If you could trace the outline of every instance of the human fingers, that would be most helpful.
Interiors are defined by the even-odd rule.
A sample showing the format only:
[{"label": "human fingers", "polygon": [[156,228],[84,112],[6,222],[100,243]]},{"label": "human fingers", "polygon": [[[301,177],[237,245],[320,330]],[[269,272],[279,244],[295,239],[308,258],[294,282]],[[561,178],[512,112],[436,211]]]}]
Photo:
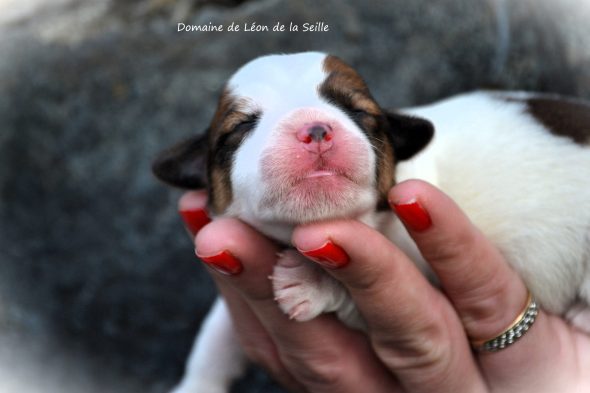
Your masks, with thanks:
[{"label": "human fingers", "polygon": [[[304,391],[302,386],[293,378],[283,365],[279,358],[275,345],[266,330],[240,294],[235,289],[228,285],[222,280],[217,279],[216,284],[232,316],[233,327],[238,337],[242,349],[250,360],[264,367],[274,379],[292,391]],[[183,194],[178,202],[178,210],[189,234],[193,240],[198,232],[211,221],[207,211],[207,193],[204,189],[197,191],[189,191]]]},{"label": "human fingers", "polygon": [[[264,367],[275,380],[292,391],[304,391],[302,387],[288,372],[280,360],[274,343],[266,330],[240,294],[223,280],[217,279],[216,282],[218,289],[231,313],[235,331],[238,337],[242,350],[251,361]],[[183,194],[178,202],[178,210],[189,234],[193,240],[198,232],[211,221],[207,211],[207,193],[204,189],[197,191],[189,191]]]},{"label": "human fingers", "polygon": [[207,192],[204,190],[199,190],[195,191],[189,191],[184,193],[178,201],[178,211],[182,219],[189,234],[193,240],[197,233],[207,224],[211,221],[207,211]]},{"label": "human fingers", "polygon": [[279,354],[274,341],[244,298],[242,294],[224,280],[219,278],[214,274],[217,287],[221,295],[224,299],[232,317],[233,328],[237,335],[240,346],[249,360],[265,369],[272,377],[276,381],[290,391],[297,392],[305,392],[307,391],[291,374],[284,365]]},{"label": "human fingers", "polygon": [[341,220],[298,227],[293,234],[293,242],[302,253],[324,266],[328,272],[345,285],[367,323],[369,336],[375,351],[379,357],[397,377],[407,392],[470,392],[484,392],[485,386],[477,368],[460,322],[450,304],[443,295],[432,286],[409,258],[380,233],[357,221]]},{"label": "human fingers", "polygon": [[[390,191],[389,200],[423,255],[435,272],[445,293],[453,304],[470,339],[480,343],[498,336],[509,328],[527,306],[527,288],[516,272],[509,266],[501,253],[471,222],[453,201],[438,189],[422,181],[408,181],[399,184]],[[479,352],[479,362],[489,384],[493,389],[501,391],[532,391],[536,387],[543,391],[566,387],[573,375],[563,370],[575,370],[575,356],[563,356],[569,350],[572,355],[576,353],[572,345],[567,327],[557,318],[540,313],[535,323],[517,343],[497,352]],[[560,367],[555,367],[554,359],[560,359]]]},{"label": "human fingers", "polygon": [[272,272],[280,247],[245,224],[237,220],[229,219],[219,219],[210,223],[200,231],[196,238],[196,252],[210,269],[216,280],[224,291],[230,288],[241,297],[260,323],[263,329],[267,331],[276,348],[279,358],[290,374],[308,390],[314,392],[357,392],[363,389],[373,392],[394,392],[399,391],[393,377],[379,361],[373,353],[366,339],[362,334],[348,329],[331,316],[321,316],[307,322],[296,322],[288,318],[279,308],[274,299],[274,294],[271,283],[267,278]]}]

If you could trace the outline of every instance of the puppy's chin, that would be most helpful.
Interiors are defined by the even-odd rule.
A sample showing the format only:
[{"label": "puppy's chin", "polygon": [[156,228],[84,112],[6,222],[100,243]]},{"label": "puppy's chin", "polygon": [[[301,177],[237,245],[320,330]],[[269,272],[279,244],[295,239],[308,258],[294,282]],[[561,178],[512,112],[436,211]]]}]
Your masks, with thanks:
[{"label": "puppy's chin", "polygon": [[316,174],[300,180],[296,184],[283,187],[278,187],[272,190],[267,190],[266,195],[259,203],[258,209],[263,212],[264,218],[270,221],[279,221],[294,224],[301,224],[328,219],[343,218],[355,218],[375,208],[377,197],[373,188],[365,185],[359,185],[342,175]]}]

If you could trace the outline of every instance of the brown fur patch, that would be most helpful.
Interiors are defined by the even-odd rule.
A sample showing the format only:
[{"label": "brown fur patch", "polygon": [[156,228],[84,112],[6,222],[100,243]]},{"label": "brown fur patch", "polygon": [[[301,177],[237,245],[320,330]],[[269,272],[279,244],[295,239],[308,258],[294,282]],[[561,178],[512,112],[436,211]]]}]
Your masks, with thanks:
[{"label": "brown fur patch", "polygon": [[210,125],[208,142],[209,146],[208,175],[208,181],[209,203],[210,209],[216,214],[222,214],[233,198],[230,177],[229,168],[220,165],[215,158],[216,152],[216,145],[219,138],[224,131],[223,124],[225,120],[230,114],[234,105],[234,99],[226,88],[225,88],[220,97],[217,108]]},{"label": "brown fur patch", "polygon": [[333,100],[335,95],[341,100],[345,100],[349,104],[359,110],[362,110],[371,115],[377,115],[381,114],[381,110],[378,104],[374,101],[366,84],[362,78],[353,68],[349,66],[340,59],[334,56],[328,55],[324,61],[323,69],[329,74],[325,81],[320,87],[320,92],[327,98]]},{"label": "brown fur patch", "polygon": [[377,173],[377,187],[379,198],[377,206],[378,211],[390,209],[387,196],[389,191],[395,184],[395,171],[394,154],[392,145],[388,143],[381,143],[381,151],[378,158]]},{"label": "brown fur patch", "polygon": [[377,158],[376,167],[376,185],[379,195],[378,209],[388,208],[387,199],[388,190],[395,184],[395,160],[393,146],[386,130],[389,126],[382,110],[373,98],[364,80],[354,69],[335,56],[327,56],[323,66],[328,75],[325,81],[319,88],[321,94],[330,101],[339,106],[351,116],[366,134],[371,144]]},{"label": "brown fur patch", "polygon": [[234,153],[241,144],[243,139],[254,126],[259,114],[245,113],[244,108],[248,102],[235,98],[226,87],[221,95],[217,109],[213,117],[210,127],[208,142],[209,147],[208,168],[209,204],[213,212],[221,215],[232,202],[233,198],[231,179],[231,175]]},{"label": "brown fur patch", "polygon": [[231,175],[233,156],[249,129],[239,126],[251,120],[252,115],[245,113],[241,110],[245,103],[234,97],[226,88],[220,97],[218,106],[211,123],[208,142],[209,147],[208,173],[210,206],[213,212],[217,214],[223,213],[231,203],[233,199],[230,175]]},{"label": "brown fur patch", "polygon": [[568,137],[578,144],[590,144],[590,104],[578,100],[562,98],[542,97],[537,98],[531,98],[526,100],[529,112],[555,135]]},{"label": "brown fur patch", "polygon": [[211,210],[216,214],[222,214],[231,202],[233,197],[232,192],[231,183],[228,172],[216,166],[215,166],[209,170],[209,205]]}]

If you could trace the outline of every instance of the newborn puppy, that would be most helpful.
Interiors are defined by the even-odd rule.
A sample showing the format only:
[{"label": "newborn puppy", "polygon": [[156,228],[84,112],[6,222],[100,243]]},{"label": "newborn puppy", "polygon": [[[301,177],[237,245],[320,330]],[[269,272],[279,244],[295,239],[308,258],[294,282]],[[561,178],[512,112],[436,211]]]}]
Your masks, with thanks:
[{"label": "newborn puppy", "polygon": [[[180,188],[207,188],[212,215],[237,217],[285,245],[285,252],[279,257],[273,273],[273,286],[280,308],[292,318],[304,322],[324,312],[335,312],[349,326],[363,328],[363,324],[344,288],[288,246],[294,225],[341,217],[355,218],[384,233],[413,259],[426,275],[432,274],[405,230],[387,206],[387,191],[397,182],[412,178],[427,180],[451,196],[518,271],[545,311],[562,314],[586,331],[590,331],[590,106],[583,102],[554,96],[504,92],[476,92],[455,97],[427,106],[392,112],[383,109],[371,95],[364,81],[353,69],[336,57],[314,52],[260,57],[241,67],[227,83],[208,131],[162,153],[153,166],[157,177]],[[176,393],[227,393],[231,381],[245,369],[225,305],[219,299],[203,326],[188,363],[185,376]]]}]

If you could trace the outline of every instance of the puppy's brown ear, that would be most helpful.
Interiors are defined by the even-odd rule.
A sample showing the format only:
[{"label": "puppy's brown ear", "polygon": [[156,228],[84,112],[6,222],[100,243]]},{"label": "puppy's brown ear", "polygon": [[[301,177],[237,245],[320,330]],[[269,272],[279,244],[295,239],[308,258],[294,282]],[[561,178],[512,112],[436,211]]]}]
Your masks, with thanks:
[{"label": "puppy's brown ear", "polygon": [[412,157],[426,147],[431,140],[434,134],[434,127],[430,121],[415,117],[392,112],[386,112],[387,119],[389,123],[389,135],[392,142],[395,155],[397,161],[406,160]]},{"label": "puppy's brown ear", "polygon": [[160,180],[177,187],[188,189],[197,189],[206,187],[207,183],[207,142],[208,130],[202,135],[186,139],[161,152],[152,164],[152,171]]}]

